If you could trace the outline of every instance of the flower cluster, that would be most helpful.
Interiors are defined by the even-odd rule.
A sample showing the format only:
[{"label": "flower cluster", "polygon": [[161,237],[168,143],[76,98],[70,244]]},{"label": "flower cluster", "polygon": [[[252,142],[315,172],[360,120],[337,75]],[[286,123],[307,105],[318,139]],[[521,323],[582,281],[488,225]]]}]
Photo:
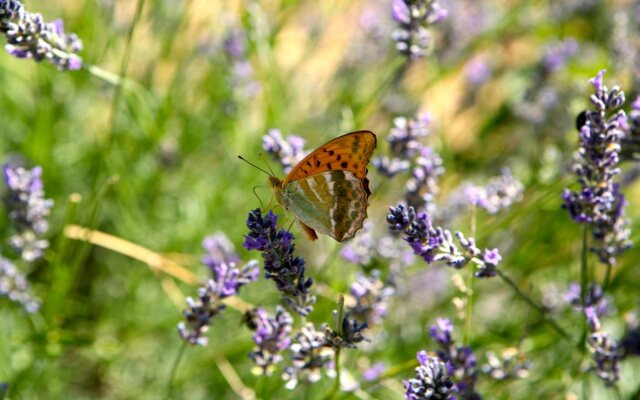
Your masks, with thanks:
[{"label": "flower cluster", "polygon": [[495,214],[500,211],[509,207],[522,199],[524,188],[521,182],[515,177],[514,177],[509,169],[503,169],[501,176],[491,177],[485,186],[478,186],[470,184],[464,186],[464,191],[467,198],[470,203],[485,210],[490,214]]},{"label": "flower cluster", "polygon": [[446,207],[439,210],[437,216],[439,220],[447,221],[460,214],[466,208],[471,205],[481,208],[490,214],[495,214],[510,207],[515,203],[522,199],[524,188],[523,184],[515,177],[514,177],[509,169],[505,168],[499,176],[491,177],[486,184],[482,186],[471,183],[464,183],[449,196]]},{"label": "flower cluster", "polygon": [[311,383],[316,382],[321,378],[321,373],[324,369],[328,375],[335,374],[335,370],[332,368],[334,352],[327,342],[327,338],[324,332],[316,330],[312,323],[306,323],[295,336],[292,343],[289,348],[292,352],[291,359],[291,365],[286,368],[283,373],[283,379],[287,382],[285,387],[289,389],[295,388],[300,381]]},{"label": "flower cluster", "polygon": [[377,170],[382,174],[390,178],[397,174],[411,169],[411,176],[405,185],[405,197],[408,204],[420,210],[430,210],[433,206],[434,197],[438,192],[438,177],[444,173],[442,158],[432,149],[419,141],[430,134],[431,116],[427,113],[421,113],[414,119],[408,119],[404,117],[398,117],[393,120],[394,125],[387,137],[391,152],[391,158],[384,156],[375,158],[373,162]]},{"label": "flower cluster", "polygon": [[248,213],[246,224],[250,232],[246,235],[243,245],[247,250],[257,250],[261,252],[264,262],[265,278],[274,280],[277,288],[284,296],[285,302],[294,310],[301,315],[305,316],[310,313],[316,300],[310,291],[314,279],[305,277],[305,264],[303,259],[294,255],[295,247],[293,241],[295,236],[284,229],[277,230],[277,217],[271,210],[264,216],[259,208]]},{"label": "flower cluster", "polygon": [[49,226],[47,219],[53,204],[52,200],[44,198],[44,193],[42,179],[42,170],[39,166],[29,170],[20,167],[16,167],[5,163],[3,171],[4,180],[9,190],[6,199],[9,211],[9,217],[18,232],[8,240],[11,246],[27,261],[33,261],[42,257],[49,244],[43,237],[48,230]]},{"label": "flower cluster", "polygon": [[[203,336],[207,331],[212,319],[220,313],[226,306],[221,301],[227,297],[236,295],[242,286],[257,280],[259,273],[257,261],[250,261],[241,269],[237,268],[234,263],[205,263],[212,273],[212,277],[203,286],[198,289],[198,298],[186,297],[188,308],[184,311],[185,321],[178,323],[178,331],[181,338],[192,345],[200,345],[205,346],[208,342],[207,338]],[[212,241],[208,237],[203,243],[203,247],[208,251]],[[205,261],[209,261],[208,256],[204,256]]]},{"label": "flower cluster", "polygon": [[380,323],[387,312],[388,307],[387,302],[394,292],[393,286],[387,286],[380,280],[379,271],[375,270],[368,276],[362,273],[357,274],[356,280],[352,285],[350,291],[356,302],[355,306],[347,308],[347,312],[360,320],[372,325]]},{"label": "flower cluster", "polygon": [[251,322],[254,332],[253,339],[256,344],[256,348],[250,352],[249,356],[256,365],[256,374],[271,375],[275,365],[282,361],[282,352],[290,346],[291,342],[290,333],[291,333],[293,320],[290,314],[285,311],[281,306],[277,306],[275,316],[271,317],[264,309],[259,308],[254,310],[251,317]]},{"label": "flower cluster", "polygon": [[31,286],[29,282],[26,278],[17,268],[12,262],[0,256],[0,296],[6,297],[10,300],[19,304],[23,307],[26,312],[33,313],[39,310],[40,306],[40,301],[35,298],[31,290]]},{"label": "flower cluster", "polygon": [[595,371],[599,378],[602,379],[605,385],[610,386],[614,385],[619,379],[620,372],[619,362],[622,358],[623,351],[615,340],[611,339],[607,333],[602,331],[600,322],[596,313],[593,307],[587,307],[584,311],[591,332],[587,340],[595,362]]},{"label": "flower cluster", "polygon": [[285,140],[283,138],[279,129],[270,129],[267,135],[263,135],[263,149],[268,153],[274,156],[279,162],[287,174],[297,163],[303,159],[305,154],[304,149],[304,139],[295,135],[291,135]]},{"label": "flower cluster", "polygon": [[389,269],[392,275],[399,272],[406,266],[412,264],[415,258],[413,252],[405,247],[387,232],[380,234],[375,234],[373,223],[368,219],[364,224],[363,228],[356,237],[344,244],[340,251],[340,255],[349,262],[359,264],[363,266],[372,265],[380,260],[389,265]]},{"label": "flower cluster", "polygon": [[394,31],[392,36],[396,44],[396,48],[403,54],[412,59],[417,59],[426,56],[433,46],[431,35],[429,29],[432,25],[442,20],[447,17],[447,11],[441,8],[439,4],[436,0],[392,0],[392,17],[398,24],[398,28]]},{"label": "flower cluster", "polygon": [[545,72],[552,72],[556,71],[564,66],[570,58],[576,54],[579,48],[577,41],[573,38],[568,38],[566,40],[548,45],[544,50],[543,65]]},{"label": "flower cluster", "polygon": [[580,147],[575,156],[573,169],[576,174],[581,188],[577,191],[565,190],[562,196],[564,202],[562,207],[567,210],[574,221],[591,226],[594,242],[591,250],[598,255],[600,261],[609,265],[615,264],[617,256],[630,247],[628,221],[624,215],[626,201],[615,178],[620,173],[619,162],[619,155],[627,121],[624,111],[619,109],[625,101],[624,92],[616,85],[610,91],[603,83],[604,70],[590,81],[596,92],[590,98],[595,110],[581,112],[577,123],[580,133]]},{"label": "flower cluster", "polygon": [[428,214],[424,212],[416,213],[412,206],[408,208],[403,205],[388,208],[387,222],[390,230],[404,233],[403,239],[408,242],[416,255],[420,256],[429,264],[440,261],[444,262],[449,266],[459,269],[472,262],[477,265],[478,270],[474,273],[477,278],[493,277],[496,273],[496,269],[502,258],[497,249],[486,249],[482,251],[475,246],[475,239],[466,237],[460,232],[455,233],[456,240],[458,245],[454,242],[451,232],[440,227],[434,227]]},{"label": "flower cluster", "polygon": [[531,82],[522,99],[514,105],[514,113],[537,131],[536,125],[544,124],[548,129],[550,124],[559,129],[568,123],[566,115],[566,103],[573,93],[558,85],[553,78],[564,68],[567,63],[578,51],[578,42],[572,38],[568,38],[560,42],[552,42],[545,46],[538,68],[534,70]]},{"label": "flower cluster", "polygon": [[239,263],[240,259],[236,252],[233,244],[223,232],[218,232],[205,238],[202,243],[203,248],[206,250],[206,254],[202,258],[201,263],[213,270],[218,266],[222,264]]},{"label": "flower cluster", "polygon": [[245,97],[250,98],[254,97],[260,92],[261,88],[260,84],[253,77],[253,68],[247,56],[247,39],[245,31],[235,27],[228,30],[224,39],[223,44],[224,50],[231,62],[231,76],[229,86],[233,88],[240,88],[242,93]]},{"label": "flower cluster", "polygon": [[[606,315],[609,311],[611,302],[609,297],[605,296],[601,288],[598,284],[593,283],[589,285],[586,292],[584,301],[585,303],[585,307],[591,307],[598,317]],[[564,300],[576,311],[579,312],[583,311],[581,289],[580,284],[574,282],[570,284],[568,289],[564,296]]]},{"label": "flower cluster", "polygon": [[62,20],[57,20],[50,22],[45,22],[41,14],[27,12],[19,0],[0,0],[0,32],[4,33],[8,43],[6,49],[8,53],[18,58],[29,58],[39,62],[45,60],[56,66],[61,70],[79,70],[82,66],[82,60],[77,54],[82,48],[82,41],[74,34],[65,34]]},{"label": "flower cluster", "polygon": [[452,400],[456,399],[455,395],[458,391],[457,387],[451,379],[451,373],[447,365],[437,357],[429,356],[426,351],[421,351],[417,353],[417,358],[420,364],[415,370],[415,377],[409,380],[403,381],[405,388],[405,396],[406,400]]},{"label": "flower cluster", "polygon": [[458,391],[464,394],[462,398],[474,398],[475,393],[474,389],[478,374],[476,358],[471,348],[467,346],[460,346],[456,344],[453,338],[453,326],[450,320],[445,318],[438,318],[435,325],[431,326],[430,331],[430,335],[438,344],[440,348],[437,352],[438,358],[443,361],[447,365],[450,375],[456,384]]},{"label": "flower cluster", "polygon": [[531,366],[531,362],[527,360],[524,354],[520,352],[515,348],[511,347],[504,350],[500,357],[493,352],[489,351],[485,353],[488,362],[482,366],[482,372],[487,375],[496,380],[504,380],[516,378],[520,379],[524,379],[528,377]]},{"label": "flower cluster", "polygon": [[327,345],[336,350],[342,348],[356,348],[356,344],[366,340],[368,340],[363,336],[362,331],[368,327],[366,322],[361,323],[355,319],[349,319],[350,315],[346,313],[343,318],[338,329],[333,329],[327,324],[322,325],[325,334]]}]

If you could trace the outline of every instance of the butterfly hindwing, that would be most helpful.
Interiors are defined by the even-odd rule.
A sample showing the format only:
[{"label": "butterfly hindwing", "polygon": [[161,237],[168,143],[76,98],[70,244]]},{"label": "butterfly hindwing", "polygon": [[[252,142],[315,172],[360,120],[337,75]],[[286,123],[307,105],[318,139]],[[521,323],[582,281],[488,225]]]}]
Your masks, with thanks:
[{"label": "butterfly hindwing", "polygon": [[367,201],[368,193],[362,185],[362,180],[351,171],[331,170],[291,182],[285,187],[283,198],[285,207],[293,212],[302,224],[311,229],[330,236],[339,241],[351,238],[362,226],[367,216]]}]

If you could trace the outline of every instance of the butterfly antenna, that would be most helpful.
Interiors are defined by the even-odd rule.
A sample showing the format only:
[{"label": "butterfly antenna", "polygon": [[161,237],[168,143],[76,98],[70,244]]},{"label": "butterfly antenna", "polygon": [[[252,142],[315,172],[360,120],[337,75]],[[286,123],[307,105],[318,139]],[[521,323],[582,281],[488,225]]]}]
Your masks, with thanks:
[{"label": "butterfly antenna", "polygon": [[272,173],[270,173],[264,169],[258,166],[247,160],[243,157],[239,155],[238,154],[238,158],[242,160],[255,168],[271,176],[276,176]]},{"label": "butterfly antenna", "polygon": [[258,195],[256,191],[257,188],[262,187],[262,185],[256,185],[258,186],[254,186],[252,190],[253,193],[258,200],[260,204],[260,209],[263,209],[263,204],[261,199]]},{"label": "butterfly antenna", "polygon": [[262,158],[265,164],[271,173],[272,176],[275,176],[275,174],[273,170],[270,166],[266,157],[262,153],[259,155],[261,159]]}]

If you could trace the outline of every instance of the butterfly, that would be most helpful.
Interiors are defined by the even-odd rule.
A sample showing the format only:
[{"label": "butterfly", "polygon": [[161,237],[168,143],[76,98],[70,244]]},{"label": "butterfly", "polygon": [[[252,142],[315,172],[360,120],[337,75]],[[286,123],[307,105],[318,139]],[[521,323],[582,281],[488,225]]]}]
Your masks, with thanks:
[{"label": "butterfly", "polygon": [[336,138],[319,147],[294,166],[285,179],[281,180],[274,176],[270,176],[269,181],[278,202],[286,211],[291,211],[310,240],[317,240],[317,232],[331,236],[339,242],[354,237],[355,233],[362,227],[367,215],[368,199],[370,195],[367,166],[377,144],[376,135],[369,131],[356,131]]}]

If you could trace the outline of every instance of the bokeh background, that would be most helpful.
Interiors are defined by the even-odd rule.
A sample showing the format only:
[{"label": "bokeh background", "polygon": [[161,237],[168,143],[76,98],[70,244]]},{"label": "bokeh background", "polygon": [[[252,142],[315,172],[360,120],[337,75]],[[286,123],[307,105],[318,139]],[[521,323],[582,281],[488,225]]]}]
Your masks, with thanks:
[{"label": "bokeh background", "polygon": [[[261,165],[262,137],[272,128],[303,137],[309,150],[340,134],[364,128],[379,134],[378,155],[389,153],[385,139],[396,117],[430,113],[432,121],[426,143],[442,156],[444,169],[434,204],[445,207],[449,195],[465,180],[481,184],[507,166],[526,188],[521,200],[497,215],[477,212],[476,240],[480,248],[499,248],[503,256],[502,269],[535,300],[555,305],[578,274],[582,231],[561,208],[561,190],[576,186],[570,163],[577,146],[576,115],[589,106],[589,78],[606,68],[605,83],[621,85],[630,104],[638,92],[639,28],[636,1],[442,0],[449,17],[432,28],[434,50],[425,58],[409,61],[395,49],[390,1],[296,0],[266,1],[25,1],[29,11],[42,13],[46,20],[63,18],[66,32],[75,32],[83,41],[84,70],[67,71],[4,54],[0,55],[0,153],[4,161],[19,160],[28,167],[42,166],[46,197],[54,199],[46,258],[26,270],[42,304],[40,313],[30,314],[3,298],[0,304],[0,381],[10,383],[9,398],[165,398],[170,372],[182,344],[176,330],[187,295],[195,296],[196,288],[124,254],[64,236],[65,225],[73,224],[105,232],[163,255],[204,279],[208,273],[200,264],[202,238],[219,230],[229,237],[244,261],[258,256],[241,248],[247,212],[261,204],[251,191],[254,187],[265,206],[271,198],[266,175],[236,159],[240,154]],[[474,282],[473,320],[469,343],[480,355],[514,346],[532,362],[528,379],[500,381],[480,378],[477,389],[488,399],[525,399],[630,398],[638,388],[640,361],[625,359],[617,392],[604,387],[595,375],[583,371],[588,360],[562,342],[508,286],[496,279]],[[399,373],[342,398],[403,399],[402,379],[412,377],[416,351],[435,347],[427,331],[438,315],[452,318],[460,335],[462,326],[452,299],[461,295],[452,282],[453,270],[416,262],[395,277],[396,291],[383,324],[369,331],[372,342],[344,353],[344,367],[362,385],[362,372],[377,361]],[[212,323],[207,348],[188,348],[176,372],[173,398],[323,398],[332,380],[287,391],[278,374],[266,379],[251,374],[251,332],[242,326],[242,313],[230,307]],[[375,259],[363,267],[339,256],[342,245],[324,236],[312,244],[294,227],[298,254],[307,260],[308,274],[317,281],[318,302],[310,321],[330,321],[338,293],[347,293],[358,271],[376,269],[389,273],[389,260]],[[609,290],[615,309],[603,322],[614,337],[621,337],[638,304],[638,250],[633,248],[618,259]],[[406,175],[389,180],[370,168],[373,193],[369,214],[374,231],[384,235],[387,207],[401,201]],[[272,283],[262,279],[241,292],[244,302],[273,309],[280,299]],[[624,169],[633,243],[638,242],[638,184],[633,178],[636,165],[627,164]],[[557,306],[551,315],[577,339],[583,319],[569,308]],[[467,209],[451,219],[449,229],[471,232],[471,213]],[[561,46],[571,47],[559,65],[550,64],[549,56]],[[0,231],[6,239],[13,233],[5,211],[0,213]],[[124,71],[128,80],[122,87],[114,84]],[[597,280],[604,275],[592,259]]]}]

